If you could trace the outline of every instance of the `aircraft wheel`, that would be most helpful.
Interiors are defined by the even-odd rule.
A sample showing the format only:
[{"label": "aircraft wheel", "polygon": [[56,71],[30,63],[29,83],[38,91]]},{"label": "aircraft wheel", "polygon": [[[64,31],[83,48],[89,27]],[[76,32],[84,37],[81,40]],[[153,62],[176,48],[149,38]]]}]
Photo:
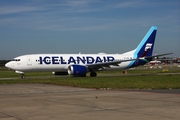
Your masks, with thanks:
[{"label": "aircraft wheel", "polygon": [[25,79],[25,75],[21,75],[21,78],[24,79]]},{"label": "aircraft wheel", "polygon": [[95,72],[91,72],[90,75],[92,77],[96,77],[97,75],[97,73]]}]

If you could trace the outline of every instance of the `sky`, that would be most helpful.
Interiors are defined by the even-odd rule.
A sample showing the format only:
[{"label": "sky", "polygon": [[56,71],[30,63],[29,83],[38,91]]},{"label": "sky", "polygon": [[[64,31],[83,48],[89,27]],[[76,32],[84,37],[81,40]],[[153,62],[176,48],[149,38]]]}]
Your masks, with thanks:
[{"label": "sky", "polygon": [[98,53],[102,52],[107,53],[123,53],[135,49],[150,28],[150,27],[154,25],[158,27],[154,51],[158,54],[173,52],[173,57],[180,57],[180,0],[0,0],[0,60],[8,60],[21,55],[40,53],[57,53],[61,54],[72,53]]}]

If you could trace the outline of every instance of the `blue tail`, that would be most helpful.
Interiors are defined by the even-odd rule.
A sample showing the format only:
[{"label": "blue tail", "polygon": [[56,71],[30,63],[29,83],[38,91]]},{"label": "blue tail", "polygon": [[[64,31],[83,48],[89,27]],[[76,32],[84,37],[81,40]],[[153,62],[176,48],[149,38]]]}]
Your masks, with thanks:
[{"label": "blue tail", "polygon": [[[137,47],[134,51],[133,54],[133,58],[138,58],[148,56],[152,56],[153,52],[153,51],[155,40],[157,29],[157,27],[156,26],[152,26],[145,36]],[[135,67],[141,65],[143,65],[150,61],[150,58],[149,60],[145,59],[147,60],[143,60],[131,61],[131,62],[128,66],[127,68]]]},{"label": "blue tail", "polygon": [[152,56],[154,46],[155,40],[157,29],[157,27],[156,26],[152,26],[148,32],[142,40],[135,50],[134,55],[135,59],[136,58],[147,56]]}]

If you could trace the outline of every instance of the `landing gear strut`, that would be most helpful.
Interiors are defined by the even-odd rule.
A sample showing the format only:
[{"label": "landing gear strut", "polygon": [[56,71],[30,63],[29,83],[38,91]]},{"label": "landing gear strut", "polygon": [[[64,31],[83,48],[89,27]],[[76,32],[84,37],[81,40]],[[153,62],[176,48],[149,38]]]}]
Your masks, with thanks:
[{"label": "landing gear strut", "polygon": [[97,73],[95,72],[91,72],[90,75],[92,77],[96,77],[97,75]]}]

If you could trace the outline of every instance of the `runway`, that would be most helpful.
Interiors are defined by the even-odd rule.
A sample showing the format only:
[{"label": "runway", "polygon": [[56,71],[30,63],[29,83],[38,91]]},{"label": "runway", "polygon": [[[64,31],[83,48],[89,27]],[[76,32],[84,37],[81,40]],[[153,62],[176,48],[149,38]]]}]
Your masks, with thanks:
[{"label": "runway", "polygon": [[62,86],[41,84],[12,84],[8,85],[0,85],[0,119],[3,120],[60,120],[97,120],[117,120],[121,119],[130,120],[142,119],[151,120],[179,120],[180,116],[180,90],[163,90],[165,91],[157,90],[156,91],[150,90],[142,91],[144,90],[98,90],[94,89],[78,88]]}]

